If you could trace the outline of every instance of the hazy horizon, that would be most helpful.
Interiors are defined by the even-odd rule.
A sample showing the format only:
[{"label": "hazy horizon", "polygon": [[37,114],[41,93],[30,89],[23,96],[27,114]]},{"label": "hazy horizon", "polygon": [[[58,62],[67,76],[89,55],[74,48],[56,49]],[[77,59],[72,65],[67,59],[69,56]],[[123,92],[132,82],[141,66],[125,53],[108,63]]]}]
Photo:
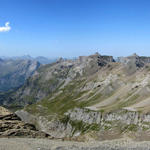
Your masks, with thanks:
[{"label": "hazy horizon", "polygon": [[95,53],[91,53],[88,55],[87,54],[83,55],[68,57],[63,57],[59,56],[61,57],[57,56],[53,57],[40,55],[36,56],[28,55],[30,54],[20,55],[16,55],[10,56],[2,55],[4,56],[0,55],[0,58],[4,58],[2,57],[7,58],[13,58],[17,57],[15,58],[19,57],[17,58],[22,57],[29,57],[33,58],[42,57],[50,59],[57,59],[61,58],[68,59],[72,59],[77,58],[81,56],[87,56],[93,55],[98,52],[100,55],[105,56],[113,56],[115,58],[122,57],[126,57],[131,56],[135,54],[139,56],[150,57],[150,55],[139,55],[139,54],[135,52],[128,55],[123,55],[117,56],[106,54],[102,54],[97,51],[93,52]]}]

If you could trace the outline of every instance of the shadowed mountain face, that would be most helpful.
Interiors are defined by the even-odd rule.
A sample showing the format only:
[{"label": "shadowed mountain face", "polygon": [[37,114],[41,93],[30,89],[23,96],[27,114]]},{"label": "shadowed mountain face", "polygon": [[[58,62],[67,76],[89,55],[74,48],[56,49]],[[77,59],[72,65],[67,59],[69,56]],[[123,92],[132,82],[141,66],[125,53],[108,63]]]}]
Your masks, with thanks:
[{"label": "shadowed mountain face", "polygon": [[[3,102],[4,105],[11,106],[25,106],[24,110],[16,112],[25,121],[34,122],[42,130],[53,135],[55,137],[66,137],[79,136],[91,133],[95,138],[102,139],[117,138],[132,131],[132,136],[138,138],[144,136],[143,139],[149,139],[150,119],[150,101],[149,103],[150,95],[150,57],[142,57],[135,55],[123,58],[119,58],[117,62],[114,61],[113,57],[109,56],[102,56],[97,53],[89,56],[82,56],[77,59],[71,60],[65,60],[61,59],[55,63],[40,67],[35,74],[26,81],[24,85],[15,92],[10,94]],[[137,131],[138,134],[133,134]]]},{"label": "shadowed mountain face", "polygon": [[25,80],[29,77],[38,69],[40,65],[39,63],[35,61],[25,60],[4,60],[0,59],[0,91],[6,91],[10,90],[14,88],[17,88],[23,84],[24,84]]}]

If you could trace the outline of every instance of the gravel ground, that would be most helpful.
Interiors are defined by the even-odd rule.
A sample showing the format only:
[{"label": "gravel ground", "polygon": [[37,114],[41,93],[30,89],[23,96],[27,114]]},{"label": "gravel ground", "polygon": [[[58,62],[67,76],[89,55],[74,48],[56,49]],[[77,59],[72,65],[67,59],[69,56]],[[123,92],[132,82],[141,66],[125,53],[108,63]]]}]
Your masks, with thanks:
[{"label": "gravel ground", "polygon": [[26,138],[1,138],[0,141],[0,150],[150,150],[150,141],[148,142],[136,142],[126,139],[122,139],[109,141],[97,142],[83,142],[85,143],[79,142],[73,142],[65,141],[65,142],[57,140],[40,139]]}]

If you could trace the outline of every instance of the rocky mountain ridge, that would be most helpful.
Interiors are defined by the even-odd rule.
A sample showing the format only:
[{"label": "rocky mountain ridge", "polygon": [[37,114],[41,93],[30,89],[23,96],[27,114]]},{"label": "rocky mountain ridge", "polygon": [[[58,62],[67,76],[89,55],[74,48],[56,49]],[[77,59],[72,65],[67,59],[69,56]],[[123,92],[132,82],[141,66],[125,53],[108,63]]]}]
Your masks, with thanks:
[{"label": "rocky mountain ridge", "polygon": [[58,58],[48,58],[43,56],[33,57],[29,56],[31,55],[26,55],[22,56],[15,56],[9,57],[1,56],[0,59],[7,60],[7,61],[10,60],[15,60],[13,61],[20,60],[26,60],[35,61],[39,62],[39,63],[44,65],[45,64],[53,63],[53,62],[57,61]]},{"label": "rocky mountain ridge", "polygon": [[150,57],[142,56],[138,56],[135,52],[133,55],[126,57],[118,57],[118,61],[123,63],[127,63],[129,61],[136,61],[137,59],[137,62],[147,64],[145,63],[150,63]]},{"label": "rocky mountain ridge", "polygon": [[136,138],[143,137],[143,139],[148,139],[150,128],[149,123],[150,101],[149,103],[150,95],[150,68],[149,57],[141,57],[134,54],[134,55],[115,61],[112,56],[103,56],[97,53],[89,56],[82,56],[77,59],[71,60],[59,59],[57,62],[40,67],[32,77],[27,80],[23,86],[9,96],[5,101],[5,105],[25,106],[23,111],[17,111],[17,115],[27,122],[29,121],[35,123],[40,130],[50,133],[55,137],[70,138],[79,138],[84,139],[89,138],[99,139],[118,138],[127,135]]}]

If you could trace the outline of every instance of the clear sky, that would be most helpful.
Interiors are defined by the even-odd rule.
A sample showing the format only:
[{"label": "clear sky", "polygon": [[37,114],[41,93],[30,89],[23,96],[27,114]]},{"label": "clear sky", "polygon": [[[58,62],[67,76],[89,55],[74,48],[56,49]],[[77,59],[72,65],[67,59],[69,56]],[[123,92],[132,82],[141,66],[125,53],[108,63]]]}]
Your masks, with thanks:
[{"label": "clear sky", "polygon": [[29,54],[29,55],[34,56],[61,57],[75,57],[81,55],[88,55],[96,52],[97,51],[102,54],[117,56],[124,56],[129,55],[135,52],[140,55],[145,55],[150,56],[150,0],[0,0],[0,55],[11,56],[17,56]]}]

